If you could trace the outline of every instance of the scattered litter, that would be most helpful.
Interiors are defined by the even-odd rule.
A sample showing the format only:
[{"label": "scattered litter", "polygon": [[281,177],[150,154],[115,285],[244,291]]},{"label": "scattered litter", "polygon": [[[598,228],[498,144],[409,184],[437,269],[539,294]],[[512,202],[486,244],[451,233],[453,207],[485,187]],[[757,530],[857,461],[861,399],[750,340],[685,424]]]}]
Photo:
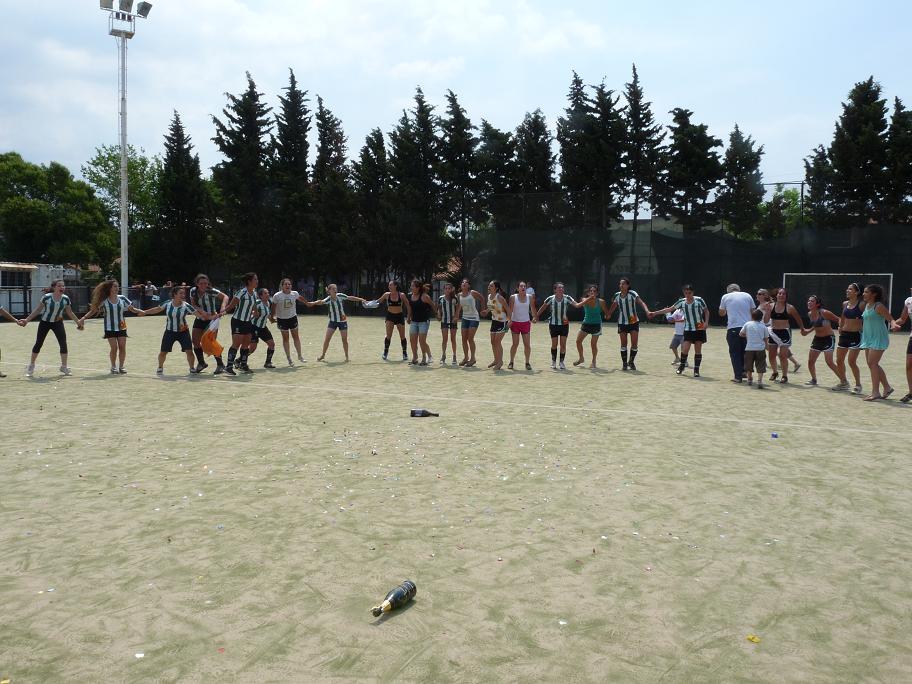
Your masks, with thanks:
[{"label": "scattered litter", "polygon": [[225,648],[223,647],[221,647],[217,649],[218,653],[223,653],[225,652]]},{"label": "scattered litter", "polygon": [[605,535],[602,535],[601,538],[602,540],[606,540],[609,538]]},{"label": "scattered litter", "polygon": [[56,591],[54,590],[56,589],[52,587],[45,590],[49,593]]},{"label": "scattered litter", "polygon": [[383,601],[378,605],[372,608],[371,611],[374,617],[378,617],[383,614],[404,605],[413,599],[417,592],[416,584],[409,580],[405,580],[400,585],[388,592]]},{"label": "scattered litter", "polygon": [[498,562],[502,562],[502,557],[498,557],[497,560]]},{"label": "scattered litter", "polygon": [[752,634],[749,634],[745,639],[753,643],[760,643],[761,639],[756,635]]},{"label": "scattered litter", "polygon": [[142,652],[138,652],[134,654],[136,659],[143,659],[145,654]]},{"label": "scattered litter", "polygon": [[772,433],[771,434],[771,438],[776,439],[779,437],[779,433],[775,432],[774,432]]},{"label": "scattered litter", "polygon": [[566,620],[561,619],[558,622],[559,625],[564,626],[568,624]]},{"label": "scattered litter", "polygon": [[650,572],[653,570],[652,566],[648,566],[648,565],[644,567],[645,571]]}]

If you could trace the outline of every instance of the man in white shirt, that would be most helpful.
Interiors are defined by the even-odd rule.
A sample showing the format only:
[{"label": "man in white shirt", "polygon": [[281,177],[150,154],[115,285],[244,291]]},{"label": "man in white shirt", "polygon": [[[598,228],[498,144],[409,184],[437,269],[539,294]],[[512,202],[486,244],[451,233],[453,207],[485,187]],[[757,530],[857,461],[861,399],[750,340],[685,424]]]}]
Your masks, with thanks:
[{"label": "man in white shirt", "polygon": [[720,316],[727,317],[727,340],[734,377],[731,382],[741,383],[744,376],[744,355],[746,344],[746,340],[740,336],[741,329],[751,318],[752,313],[755,309],[755,304],[751,295],[741,291],[738,284],[733,284],[728,285],[726,294],[721,299],[719,311]]}]

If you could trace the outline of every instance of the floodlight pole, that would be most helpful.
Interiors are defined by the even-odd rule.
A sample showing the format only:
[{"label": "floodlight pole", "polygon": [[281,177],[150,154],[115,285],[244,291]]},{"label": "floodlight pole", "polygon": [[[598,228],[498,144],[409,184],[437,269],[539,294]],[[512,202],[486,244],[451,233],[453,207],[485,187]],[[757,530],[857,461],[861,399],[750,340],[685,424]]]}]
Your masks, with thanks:
[{"label": "floodlight pole", "polygon": [[151,4],[147,2],[140,2],[136,12],[133,12],[132,1],[120,0],[118,9],[114,8],[111,0],[101,0],[100,7],[109,13],[109,34],[116,38],[118,45],[119,94],[120,172],[120,246],[121,268],[121,292],[128,296],[129,288],[129,202],[127,120],[127,41],[135,35],[136,18],[146,18],[151,8]]}]

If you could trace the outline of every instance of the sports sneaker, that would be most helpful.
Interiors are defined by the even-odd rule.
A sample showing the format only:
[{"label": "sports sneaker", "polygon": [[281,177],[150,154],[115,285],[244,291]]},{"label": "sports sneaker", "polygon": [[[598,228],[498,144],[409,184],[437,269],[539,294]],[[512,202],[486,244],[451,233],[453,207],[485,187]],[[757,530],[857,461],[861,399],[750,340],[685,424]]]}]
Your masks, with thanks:
[{"label": "sports sneaker", "polygon": [[562,370],[566,370],[566,367],[564,361],[560,361],[559,364],[559,369]]},{"label": "sports sneaker", "polygon": [[190,367],[189,370],[189,374],[191,375],[195,375],[199,374],[199,371],[194,367]]},{"label": "sports sneaker", "polygon": [[423,359],[422,361],[417,364],[417,365],[422,366],[428,366],[428,361],[427,361]]},{"label": "sports sneaker", "polygon": [[809,386],[817,386],[817,380],[812,378],[804,383],[804,385]]},{"label": "sports sneaker", "polygon": [[32,365],[28,365],[25,372],[26,377],[33,377],[34,371],[34,366]]},{"label": "sports sneaker", "polygon": [[676,366],[680,365],[680,361],[678,360],[674,360],[670,362],[672,366]]},{"label": "sports sneaker", "polygon": [[444,356],[439,362],[440,365],[445,365],[446,363],[446,357]]},{"label": "sports sneaker", "polygon": [[779,375],[778,371],[771,373],[770,378],[769,377],[770,382],[774,382],[778,379]]},{"label": "sports sneaker", "polygon": [[629,364],[628,363],[624,363],[622,367],[623,372],[624,371],[627,371],[629,366]]},{"label": "sports sneaker", "polygon": [[557,368],[557,364],[556,361],[552,361],[550,365],[551,370],[552,369],[556,369]]},{"label": "sports sneaker", "polygon": [[275,367],[275,365],[270,361],[266,361],[268,362],[265,362],[263,367],[269,369],[274,369]]},{"label": "sports sneaker", "polygon": [[451,365],[456,366],[458,362],[456,357],[455,354],[452,358],[451,363]]},{"label": "sports sneaker", "polygon": [[531,371],[532,369],[531,363],[526,362],[528,363],[525,364],[525,368],[527,371]]},{"label": "sports sneaker", "polygon": [[216,370],[214,371],[214,375],[220,375],[226,372],[225,367],[226,366],[218,366]]},{"label": "sports sneaker", "polygon": [[159,375],[163,375],[163,368],[160,367],[156,369],[156,374]]},{"label": "sports sneaker", "polygon": [[298,361],[302,363],[305,363],[306,361],[304,357],[300,355],[298,357]]},{"label": "sports sneaker", "polygon": [[127,371],[122,367],[121,366],[118,370],[118,373],[122,375],[127,374]]},{"label": "sports sneaker", "polygon": [[860,394],[864,391],[861,385],[856,385],[858,386],[855,386],[853,390],[852,390],[854,394]]},{"label": "sports sneaker", "polygon": [[698,368],[694,368],[693,372],[693,376],[696,377],[700,377],[700,371]]},{"label": "sports sneaker", "polygon": [[381,353],[381,359],[385,361],[389,360],[388,359],[388,355],[387,353],[383,353],[382,355]]},{"label": "sports sneaker", "polygon": [[427,364],[429,365],[432,363],[433,359],[431,355],[429,354],[427,357]]},{"label": "sports sneaker", "polygon": [[684,371],[684,366],[679,365],[675,372],[679,375],[682,375]]},{"label": "sports sneaker", "polygon": [[240,370],[246,374],[254,373],[253,372],[253,371],[249,366],[247,363],[242,363],[244,364],[239,365]]},{"label": "sports sneaker", "polygon": [[287,363],[289,367],[293,367],[295,365],[291,357],[287,357]]},{"label": "sports sneaker", "polygon": [[629,370],[634,371],[638,370],[637,369],[634,363],[632,361],[628,363],[628,366]]},{"label": "sports sneaker", "polygon": [[408,361],[409,359],[407,352],[403,352],[402,355],[402,361]]},{"label": "sports sneaker", "polygon": [[508,369],[511,370],[515,369],[514,368],[514,363],[512,362],[511,361],[508,365]]},{"label": "sports sneaker", "polygon": [[843,391],[849,389],[850,385],[849,381],[844,381],[839,383],[835,386],[830,389],[837,391]]},{"label": "sports sneaker", "polygon": [[110,373],[116,375],[118,375],[119,374],[117,368],[113,366],[112,366],[110,370]]},{"label": "sports sneaker", "polygon": [[61,365],[59,370],[61,374],[65,376],[69,376],[73,374],[72,373],[70,369],[66,366],[65,365]]},{"label": "sports sneaker", "polygon": [[195,368],[195,373],[200,373],[208,367],[208,364],[204,362],[200,363],[198,363]]},{"label": "sports sneaker", "polygon": [[[236,372],[232,366],[227,365],[223,367],[223,372],[228,374],[232,376],[236,376]],[[215,373],[218,374],[218,371]]]}]

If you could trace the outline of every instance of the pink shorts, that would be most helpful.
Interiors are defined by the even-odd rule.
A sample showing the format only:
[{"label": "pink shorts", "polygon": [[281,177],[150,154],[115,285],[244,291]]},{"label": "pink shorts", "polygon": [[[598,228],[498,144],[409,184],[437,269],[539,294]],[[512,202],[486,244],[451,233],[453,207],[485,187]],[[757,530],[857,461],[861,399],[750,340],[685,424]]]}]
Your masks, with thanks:
[{"label": "pink shorts", "polygon": [[510,328],[512,333],[517,334],[526,334],[530,333],[531,329],[531,321],[526,321],[524,322],[512,322]]}]

